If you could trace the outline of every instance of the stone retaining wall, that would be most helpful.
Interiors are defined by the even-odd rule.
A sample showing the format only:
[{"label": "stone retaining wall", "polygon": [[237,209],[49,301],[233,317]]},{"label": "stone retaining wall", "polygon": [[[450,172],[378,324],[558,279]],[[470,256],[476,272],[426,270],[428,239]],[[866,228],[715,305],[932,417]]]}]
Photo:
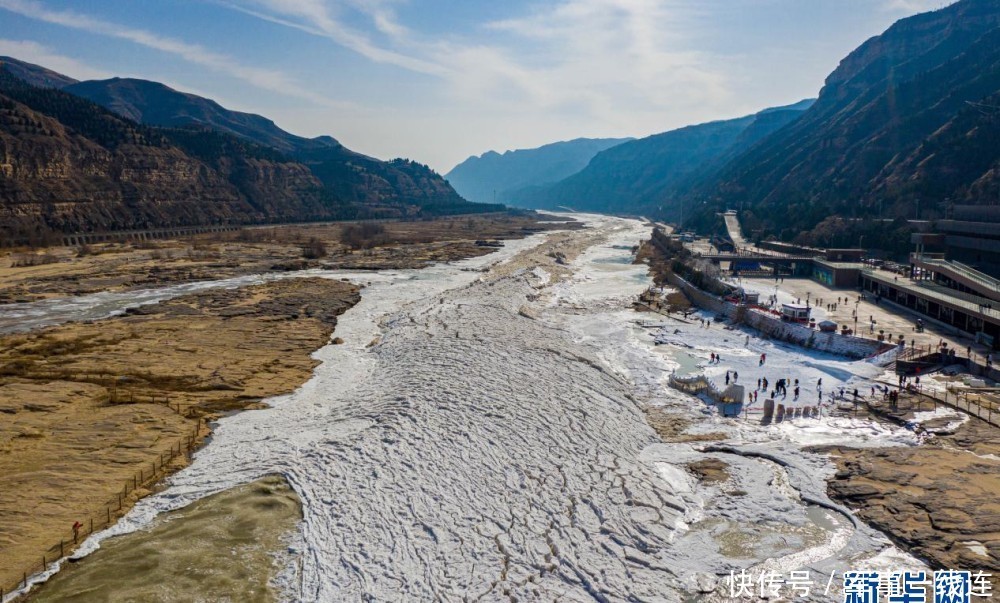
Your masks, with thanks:
[{"label": "stone retaining wall", "polygon": [[677,287],[699,308],[724,315],[736,322],[742,323],[755,329],[770,337],[802,346],[852,358],[867,358],[889,352],[895,347],[876,341],[832,332],[826,333],[812,329],[805,325],[787,322],[746,306],[733,304],[699,289],[675,274],[669,273],[667,277],[668,282]]}]

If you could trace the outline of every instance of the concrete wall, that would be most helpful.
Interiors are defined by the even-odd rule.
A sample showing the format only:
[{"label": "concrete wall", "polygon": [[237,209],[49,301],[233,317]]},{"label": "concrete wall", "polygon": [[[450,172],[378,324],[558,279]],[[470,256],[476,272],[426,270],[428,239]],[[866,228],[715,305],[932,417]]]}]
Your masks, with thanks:
[{"label": "concrete wall", "polygon": [[667,276],[669,282],[680,289],[699,308],[720,314],[758,330],[766,336],[802,346],[852,358],[868,358],[890,350],[891,346],[872,340],[835,333],[823,333],[801,324],[786,322],[759,311],[730,303],[698,289],[679,276],[671,273]]}]

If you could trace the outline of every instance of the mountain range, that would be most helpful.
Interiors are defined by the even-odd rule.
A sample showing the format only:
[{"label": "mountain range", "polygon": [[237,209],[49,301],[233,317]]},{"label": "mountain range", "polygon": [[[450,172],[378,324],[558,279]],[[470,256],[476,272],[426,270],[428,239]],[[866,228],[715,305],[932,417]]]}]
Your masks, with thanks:
[{"label": "mountain range", "polygon": [[597,153],[632,139],[628,138],[607,138],[603,139],[579,138],[574,140],[551,143],[537,148],[508,151],[501,154],[491,150],[479,156],[470,157],[455,167],[444,176],[463,197],[481,203],[516,200],[521,189],[538,187],[557,182],[583,169]]},{"label": "mountain range", "polygon": [[132,121],[155,126],[172,127],[204,126],[214,130],[246,138],[259,144],[287,153],[293,153],[302,149],[330,148],[341,146],[334,138],[327,136],[310,139],[294,135],[281,129],[271,120],[259,115],[226,109],[213,100],[175,90],[161,83],[133,78],[113,78],[106,80],[75,82],[60,88],[65,91],[92,101]]},{"label": "mountain range", "polygon": [[3,56],[0,60],[0,238],[29,239],[49,231],[76,232],[227,223],[260,223],[311,220],[424,216],[491,211],[500,207],[468,203],[438,174],[421,164],[402,159],[383,161],[351,151],[331,137],[303,138],[286,132],[264,117],[225,109],[211,100],[177,91],[156,82],[118,78],[83,83],[41,67]]},{"label": "mountain range", "polygon": [[584,169],[554,184],[518,191],[509,201],[516,205],[546,209],[567,208],[579,211],[591,211],[627,214],[661,214],[669,208],[671,201],[695,179],[710,174],[726,160],[798,117],[813,103],[808,98],[793,105],[765,110],[753,115],[685,127],[617,145],[595,155]]},{"label": "mountain range", "polygon": [[1000,196],[1000,0],[962,0],[943,9],[900,20],[882,34],[869,40],[845,58],[827,79],[817,101],[797,119],[758,142],[677,201],[693,208],[704,206],[694,222],[704,227],[716,220],[711,214],[727,207],[744,208],[745,223],[760,236],[799,237],[821,243],[822,228],[810,234],[810,230],[832,217],[934,218],[944,216],[950,204],[994,204]]},{"label": "mountain range", "polygon": [[[1000,198],[1000,0],[961,0],[942,9],[902,19],[849,54],[827,78],[817,98],[739,118],[690,126],[619,144],[597,153],[584,168],[555,182],[512,191],[500,199],[514,205],[547,209],[563,208],[655,217],[679,222],[703,231],[721,230],[720,211],[738,208],[745,231],[756,239],[776,238],[818,245],[846,245],[860,235],[907,240],[903,221],[892,227],[865,218],[933,218],[945,216],[952,204],[996,204]],[[844,230],[873,227],[871,234]]]},{"label": "mountain range", "polygon": [[432,215],[493,210],[499,206],[468,203],[453,187],[471,199],[547,209],[561,208],[656,217],[705,231],[721,228],[720,211],[737,208],[746,234],[755,239],[774,238],[818,245],[843,245],[859,236],[844,229],[870,227],[878,238],[906,240],[903,227],[870,218],[935,218],[945,216],[953,204],[995,204],[1000,197],[1000,0],[960,0],[945,8],[900,20],[850,53],[827,78],[818,98],[741,117],[690,126],[639,139],[578,139],[530,149],[472,156],[447,174],[452,184],[421,164],[403,160],[383,161],[355,153],[330,137],[306,138],[290,134],[262,116],[228,110],[213,101],[149,81],[117,78],[85,83],[15,59],[0,57],[0,231],[89,230],[159,225]]}]

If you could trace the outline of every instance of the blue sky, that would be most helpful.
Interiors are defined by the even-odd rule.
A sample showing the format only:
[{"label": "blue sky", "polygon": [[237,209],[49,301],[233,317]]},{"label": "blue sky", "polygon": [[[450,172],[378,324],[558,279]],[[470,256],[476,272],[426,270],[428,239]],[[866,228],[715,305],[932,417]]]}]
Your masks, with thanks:
[{"label": "blue sky", "polygon": [[226,107],[263,114],[294,133],[309,136],[330,134],[354,150],[382,158],[409,157],[445,172],[471,154],[535,146],[576,137],[643,136],[694,123],[742,115],[816,95],[827,75],[850,50],[900,18],[947,5],[943,0],[153,0],[0,0],[0,53],[35,62],[77,78],[140,77],[213,98]]}]

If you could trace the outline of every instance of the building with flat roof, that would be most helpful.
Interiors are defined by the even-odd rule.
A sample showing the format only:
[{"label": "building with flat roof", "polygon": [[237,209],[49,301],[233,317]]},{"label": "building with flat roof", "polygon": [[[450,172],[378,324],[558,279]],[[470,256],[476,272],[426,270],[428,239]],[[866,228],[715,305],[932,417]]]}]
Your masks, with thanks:
[{"label": "building with flat roof", "polygon": [[922,255],[926,253],[943,254],[944,259],[961,262],[979,271],[995,277],[1000,275],[1000,206],[955,205],[951,210],[948,218],[931,222],[928,226],[928,231],[911,234],[911,241],[915,246],[915,253]]},{"label": "building with flat roof", "polygon": [[859,262],[838,262],[823,260],[815,257],[812,261],[812,279],[829,287],[842,288],[857,288],[859,281],[859,276],[863,265]]},{"label": "building with flat roof", "polygon": [[783,320],[794,322],[804,323],[809,321],[811,312],[811,306],[799,304],[783,303],[781,306],[781,316]]},{"label": "building with flat roof", "polygon": [[[909,278],[886,271],[864,268],[860,274],[862,290],[874,296],[876,303],[888,302],[905,308],[937,322],[952,327],[994,349],[1000,349],[1000,302],[994,297],[1000,297],[1000,282],[961,264],[944,260],[931,260],[923,259],[917,267],[916,278]],[[965,291],[949,286],[948,282],[960,275],[964,282],[971,283]],[[988,291],[992,297],[985,296]]]}]

